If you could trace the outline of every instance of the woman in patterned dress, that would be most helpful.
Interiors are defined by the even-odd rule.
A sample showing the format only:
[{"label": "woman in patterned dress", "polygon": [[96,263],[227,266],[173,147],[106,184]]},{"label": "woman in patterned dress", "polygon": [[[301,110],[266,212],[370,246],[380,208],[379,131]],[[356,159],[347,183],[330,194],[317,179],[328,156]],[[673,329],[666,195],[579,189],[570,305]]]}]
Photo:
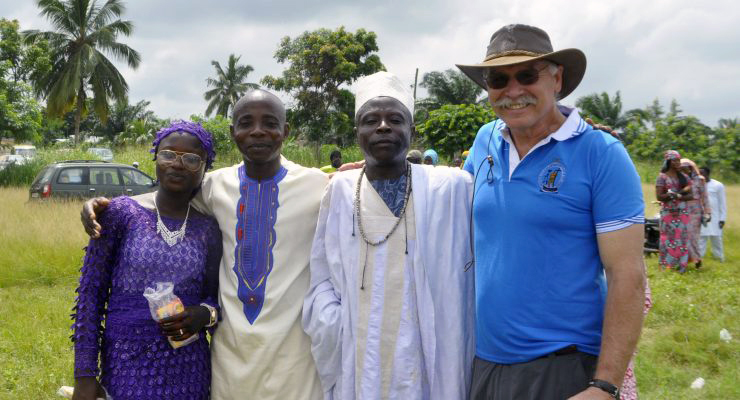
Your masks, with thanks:
[{"label": "woman in patterned dress", "polygon": [[693,199],[686,201],[690,219],[689,230],[689,262],[695,263],[696,268],[701,268],[701,253],[699,244],[702,220],[704,216],[711,214],[707,194],[706,185],[706,181],[699,171],[696,165],[692,160],[685,158],[681,160],[681,171],[691,180],[692,198]]},{"label": "woman in patterned dress", "polygon": [[660,214],[660,264],[663,268],[676,269],[680,272],[685,272],[689,259],[689,231],[690,217],[686,201],[692,199],[691,182],[685,175],[680,172],[680,154],[674,150],[668,150],[664,155],[664,165],[656,181],[656,199],[662,203]]},{"label": "woman in patterned dress", "polygon": [[[123,196],[112,199],[105,212],[99,218],[102,228],[100,238],[90,240],[82,269],[76,303],[72,338],[75,350],[75,387],[73,399],[93,399],[107,395],[114,399],[208,399],[210,387],[210,355],[205,328],[214,325],[217,320],[218,267],[221,256],[221,235],[216,221],[190,208],[190,200],[199,189],[206,169],[210,168],[215,156],[211,135],[198,124],[180,121],[158,132],[152,148],[160,187],[157,192],[130,198]],[[185,311],[157,323],[153,320],[143,294],[145,287],[152,287],[158,282],[174,282],[174,292],[185,305]],[[199,337],[194,343],[174,349],[167,340],[183,341],[197,333]]]}]

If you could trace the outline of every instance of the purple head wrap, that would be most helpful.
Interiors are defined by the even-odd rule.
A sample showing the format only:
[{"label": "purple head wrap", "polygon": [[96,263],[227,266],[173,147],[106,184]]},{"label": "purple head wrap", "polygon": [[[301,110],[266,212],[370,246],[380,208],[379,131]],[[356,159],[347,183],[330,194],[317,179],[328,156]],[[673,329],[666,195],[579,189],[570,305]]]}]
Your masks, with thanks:
[{"label": "purple head wrap", "polygon": [[156,154],[158,150],[158,147],[162,140],[174,132],[183,132],[188,133],[196,137],[200,142],[206,152],[205,169],[209,171],[216,156],[215,152],[212,134],[205,130],[201,124],[182,120],[173,122],[168,126],[158,131],[152,145],[151,153],[155,154],[154,160],[156,160]]}]

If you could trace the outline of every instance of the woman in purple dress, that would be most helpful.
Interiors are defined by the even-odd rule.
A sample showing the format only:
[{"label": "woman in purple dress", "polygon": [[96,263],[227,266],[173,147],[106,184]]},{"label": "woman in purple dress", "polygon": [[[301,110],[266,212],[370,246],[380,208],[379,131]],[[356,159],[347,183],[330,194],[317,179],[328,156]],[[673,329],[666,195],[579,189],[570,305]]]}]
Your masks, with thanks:
[{"label": "woman in purple dress", "polygon": [[[134,197],[119,197],[112,199],[104,214],[99,217],[103,227],[100,238],[90,240],[81,273],[72,335],[75,351],[75,387],[73,399],[92,399],[105,396],[105,391],[112,399],[208,399],[210,387],[210,354],[205,332],[218,321],[218,267],[221,256],[221,235],[216,221],[190,208],[190,200],[199,189],[205,170],[211,167],[215,155],[211,136],[198,124],[180,121],[158,132],[152,148],[160,187],[157,192]],[[185,311],[158,323],[153,320],[143,291],[158,282],[173,282],[174,290],[185,306]],[[197,333],[200,337],[193,343],[174,349],[167,340],[183,341]]]}]

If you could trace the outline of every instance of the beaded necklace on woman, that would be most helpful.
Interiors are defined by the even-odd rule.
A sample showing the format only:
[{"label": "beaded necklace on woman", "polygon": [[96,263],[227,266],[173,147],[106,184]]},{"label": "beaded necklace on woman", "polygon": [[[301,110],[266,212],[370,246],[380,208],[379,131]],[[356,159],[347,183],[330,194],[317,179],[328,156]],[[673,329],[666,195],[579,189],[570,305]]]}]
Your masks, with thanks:
[{"label": "beaded necklace on woman", "polygon": [[[361,208],[361,186],[363,177],[366,171],[366,166],[362,167],[357,181],[354,199],[354,215],[357,219],[357,224],[360,235],[364,243],[368,246],[377,247],[388,241],[388,240],[399,226],[402,219],[406,222],[406,211],[410,197],[412,184],[411,171],[411,166],[407,161],[406,166],[406,182],[403,205],[395,223],[389,232],[381,239],[377,241],[370,240],[367,236],[363,224]],[[361,289],[364,290],[365,272],[367,261],[367,251],[366,251],[363,266]],[[405,254],[408,254],[407,249]]]}]

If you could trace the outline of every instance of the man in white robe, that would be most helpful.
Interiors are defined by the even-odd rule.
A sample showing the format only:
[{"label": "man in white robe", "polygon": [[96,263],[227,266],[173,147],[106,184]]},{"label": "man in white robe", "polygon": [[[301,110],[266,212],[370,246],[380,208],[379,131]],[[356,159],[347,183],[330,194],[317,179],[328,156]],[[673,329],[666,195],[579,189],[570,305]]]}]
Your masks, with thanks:
[{"label": "man in white robe", "polygon": [[727,210],[725,189],[722,183],[714,179],[710,179],[710,175],[711,171],[709,167],[702,167],[700,170],[706,181],[706,190],[710,208],[712,211],[711,219],[706,225],[702,225],[700,235],[700,255],[704,255],[707,248],[707,242],[711,240],[712,256],[724,263],[723,242],[722,235],[727,216]]},{"label": "man in white robe", "polygon": [[472,258],[469,237],[471,178],[458,169],[408,165],[405,159],[413,126],[412,118],[413,100],[396,76],[382,72],[356,82],[356,133],[367,162],[365,169],[337,173],[331,181],[322,200],[311,256],[311,281],[303,312],[303,327],[312,339],[312,350],[326,399],[436,399],[453,400],[466,398],[469,388],[474,347],[474,325],[473,272],[465,268]]}]

